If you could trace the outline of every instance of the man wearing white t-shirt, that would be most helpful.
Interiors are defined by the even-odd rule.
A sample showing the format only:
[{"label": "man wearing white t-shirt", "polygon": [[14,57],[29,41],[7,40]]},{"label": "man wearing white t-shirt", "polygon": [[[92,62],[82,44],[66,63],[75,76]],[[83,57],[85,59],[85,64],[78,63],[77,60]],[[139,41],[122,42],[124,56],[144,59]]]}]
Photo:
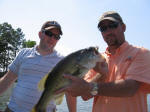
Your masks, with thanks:
[{"label": "man wearing white t-shirt", "polygon": [[[60,61],[63,58],[54,48],[61,37],[62,33],[61,27],[59,23],[55,21],[48,21],[43,24],[43,25],[39,33],[40,43],[36,47],[30,48],[26,48],[20,51],[14,61],[10,64],[9,69],[9,70],[0,80],[0,94],[1,94],[5,91],[17,80],[18,80],[16,86],[13,90],[10,100],[6,109],[5,112],[30,112],[34,105],[36,104],[42,93],[37,90],[37,86],[39,81]],[[72,108],[70,104],[75,104],[75,100],[72,99],[70,95],[67,95],[67,101],[68,107],[70,112],[76,112],[76,108]],[[48,106],[47,108],[47,112],[55,112],[56,108],[54,101],[51,101]]]}]

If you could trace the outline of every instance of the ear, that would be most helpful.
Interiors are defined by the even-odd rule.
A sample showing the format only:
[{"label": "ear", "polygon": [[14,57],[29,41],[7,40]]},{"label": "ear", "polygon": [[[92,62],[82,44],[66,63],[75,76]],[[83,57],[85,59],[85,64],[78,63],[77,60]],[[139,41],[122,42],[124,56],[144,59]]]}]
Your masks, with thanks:
[{"label": "ear", "polygon": [[44,38],[43,37],[43,34],[40,30],[39,33],[40,34],[38,34],[40,39]]},{"label": "ear", "polygon": [[122,26],[124,33],[126,30],[126,26],[123,22]]}]

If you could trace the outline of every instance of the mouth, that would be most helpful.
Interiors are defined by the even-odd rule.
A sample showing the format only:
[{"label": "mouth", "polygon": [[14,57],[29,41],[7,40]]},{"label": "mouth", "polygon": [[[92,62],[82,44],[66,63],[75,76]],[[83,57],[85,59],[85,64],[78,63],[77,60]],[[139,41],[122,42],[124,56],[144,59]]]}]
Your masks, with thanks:
[{"label": "mouth", "polygon": [[109,34],[105,36],[106,39],[110,39],[115,37],[115,35],[113,34]]}]

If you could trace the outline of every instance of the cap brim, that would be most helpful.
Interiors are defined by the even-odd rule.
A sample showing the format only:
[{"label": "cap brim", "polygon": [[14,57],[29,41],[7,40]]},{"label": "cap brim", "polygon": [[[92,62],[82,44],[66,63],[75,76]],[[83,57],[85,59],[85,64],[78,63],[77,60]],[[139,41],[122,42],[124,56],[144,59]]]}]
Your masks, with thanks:
[{"label": "cap brim", "polygon": [[98,28],[104,20],[109,20],[114,22],[118,22],[116,23],[120,22],[114,18],[110,17],[105,17],[99,21]]},{"label": "cap brim", "polygon": [[120,22],[114,18],[110,17],[104,17],[106,18],[101,19],[99,23],[100,23],[105,20],[109,20],[115,22]]},{"label": "cap brim", "polygon": [[47,30],[48,30],[56,28],[60,30],[60,33],[62,36],[62,32],[60,27],[54,26],[50,26],[44,29]]},{"label": "cap brim", "polygon": [[55,26],[49,26],[51,27],[46,27],[45,30],[49,30],[55,28],[61,29]]}]

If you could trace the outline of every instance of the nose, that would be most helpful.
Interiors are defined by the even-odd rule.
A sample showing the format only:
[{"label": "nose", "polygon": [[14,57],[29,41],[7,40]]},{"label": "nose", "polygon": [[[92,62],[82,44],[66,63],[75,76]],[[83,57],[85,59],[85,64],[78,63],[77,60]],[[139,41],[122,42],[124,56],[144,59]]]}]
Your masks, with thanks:
[{"label": "nose", "polygon": [[52,44],[56,44],[58,40],[56,40],[53,36],[47,40],[47,42]]},{"label": "nose", "polygon": [[108,27],[107,26],[107,30],[105,32],[101,32],[103,33],[101,34],[105,36],[111,34],[112,33],[112,29]]},{"label": "nose", "polygon": [[52,41],[56,42],[57,41],[53,35],[50,39]]}]

